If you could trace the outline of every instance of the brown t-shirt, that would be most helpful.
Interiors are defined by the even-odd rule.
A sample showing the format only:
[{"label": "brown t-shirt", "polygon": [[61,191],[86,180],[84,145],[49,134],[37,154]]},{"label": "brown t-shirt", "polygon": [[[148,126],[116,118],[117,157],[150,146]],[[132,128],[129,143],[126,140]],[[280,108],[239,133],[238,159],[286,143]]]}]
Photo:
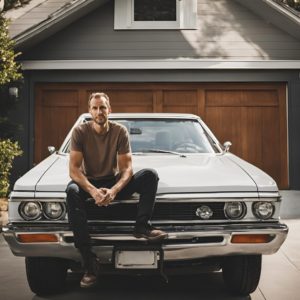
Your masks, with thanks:
[{"label": "brown t-shirt", "polygon": [[96,132],[92,125],[93,120],[79,125],[75,128],[72,133],[70,150],[79,151],[83,154],[82,172],[90,179],[110,179],[118,175],[117,156],[119,154],[125,154],[131,152],[128,134],[126,127],[113,121],[109,121],[109,129],[106,133],[100,134]]}]

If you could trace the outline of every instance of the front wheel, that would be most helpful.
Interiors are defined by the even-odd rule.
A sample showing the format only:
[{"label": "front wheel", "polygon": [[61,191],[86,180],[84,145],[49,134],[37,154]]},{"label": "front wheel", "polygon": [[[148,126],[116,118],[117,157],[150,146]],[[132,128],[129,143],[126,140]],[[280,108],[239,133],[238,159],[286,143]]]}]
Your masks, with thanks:
[{"label": "front wheel", "polygon": [[260,277],[261,271],[261,255],[246,255],[244,256],[239,256],[225,257],[222,266],[223,274],[223,278],[227,288],[234,294],[246,296],[255,291],[258,285]]},{"label": "front wheel", "polygon": [[68,260],[59,258],[31,257],[26,257],[25,260],[27,278],[30,288],[35,294],[40,295],[46,295],[56,293],[60,291],[64,288],[67,274],[68,264]]}]

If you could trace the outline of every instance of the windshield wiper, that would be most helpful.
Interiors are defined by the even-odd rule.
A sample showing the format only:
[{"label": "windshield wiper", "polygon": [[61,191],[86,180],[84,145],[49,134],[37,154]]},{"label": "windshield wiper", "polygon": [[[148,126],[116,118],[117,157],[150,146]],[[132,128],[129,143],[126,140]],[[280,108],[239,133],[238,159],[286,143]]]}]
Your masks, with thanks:
[{"label": "windshield wiper", "polygon": [[158,149],[145,149],[138,152],[136,152],[132,154],[136,154],[138,155],[144,153],[161,153],[172,154],[177,155],[181,157],[185,157],[187,156],[183,154],[178,152],[166,150]]}]

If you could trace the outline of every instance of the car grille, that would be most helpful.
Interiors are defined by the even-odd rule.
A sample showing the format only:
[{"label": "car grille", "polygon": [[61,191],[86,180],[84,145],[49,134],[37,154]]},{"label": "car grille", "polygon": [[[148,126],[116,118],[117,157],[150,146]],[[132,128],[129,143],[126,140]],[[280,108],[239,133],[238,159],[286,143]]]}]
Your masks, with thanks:
[{"label": "car grille", "polygon": [[[209,206],[213,213],[210,220],[219,220],[226,219],[224,212],[224,202],[218,202],[212,203],[208,202],[194,203],[165,203],[167,202],[161,203],[157,202],[154,209],[153,213],[152,220],[185,220],[183,221],[201,220],[201,218],[196,215],[196,209],[204,205]],[[118,220],[122,221],[129,220],[135,220],[137,212],[137,203],[119,203],[103,207],[99,207],[92,204],[87,205],[87,215],[89,220]]]}]

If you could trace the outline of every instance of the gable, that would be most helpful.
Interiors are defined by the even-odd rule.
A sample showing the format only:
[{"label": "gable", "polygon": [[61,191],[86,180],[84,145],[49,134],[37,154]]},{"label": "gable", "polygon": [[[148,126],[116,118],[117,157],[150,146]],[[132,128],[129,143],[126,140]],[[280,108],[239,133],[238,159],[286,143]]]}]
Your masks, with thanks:
[{"label": "gable", "polygon": [[178,59],[182,58],[191,59],[251,60],[300,60],[300,41],[262,19],[240,4],[231,0],[198,0],[198,13],[197,20],[198,26],[196,30],[150,30],[118,31],[114,30],[114,4],[112,0],[93,11],[31,49],[23,52],[22,60],[101,60],[136,59]]}]

